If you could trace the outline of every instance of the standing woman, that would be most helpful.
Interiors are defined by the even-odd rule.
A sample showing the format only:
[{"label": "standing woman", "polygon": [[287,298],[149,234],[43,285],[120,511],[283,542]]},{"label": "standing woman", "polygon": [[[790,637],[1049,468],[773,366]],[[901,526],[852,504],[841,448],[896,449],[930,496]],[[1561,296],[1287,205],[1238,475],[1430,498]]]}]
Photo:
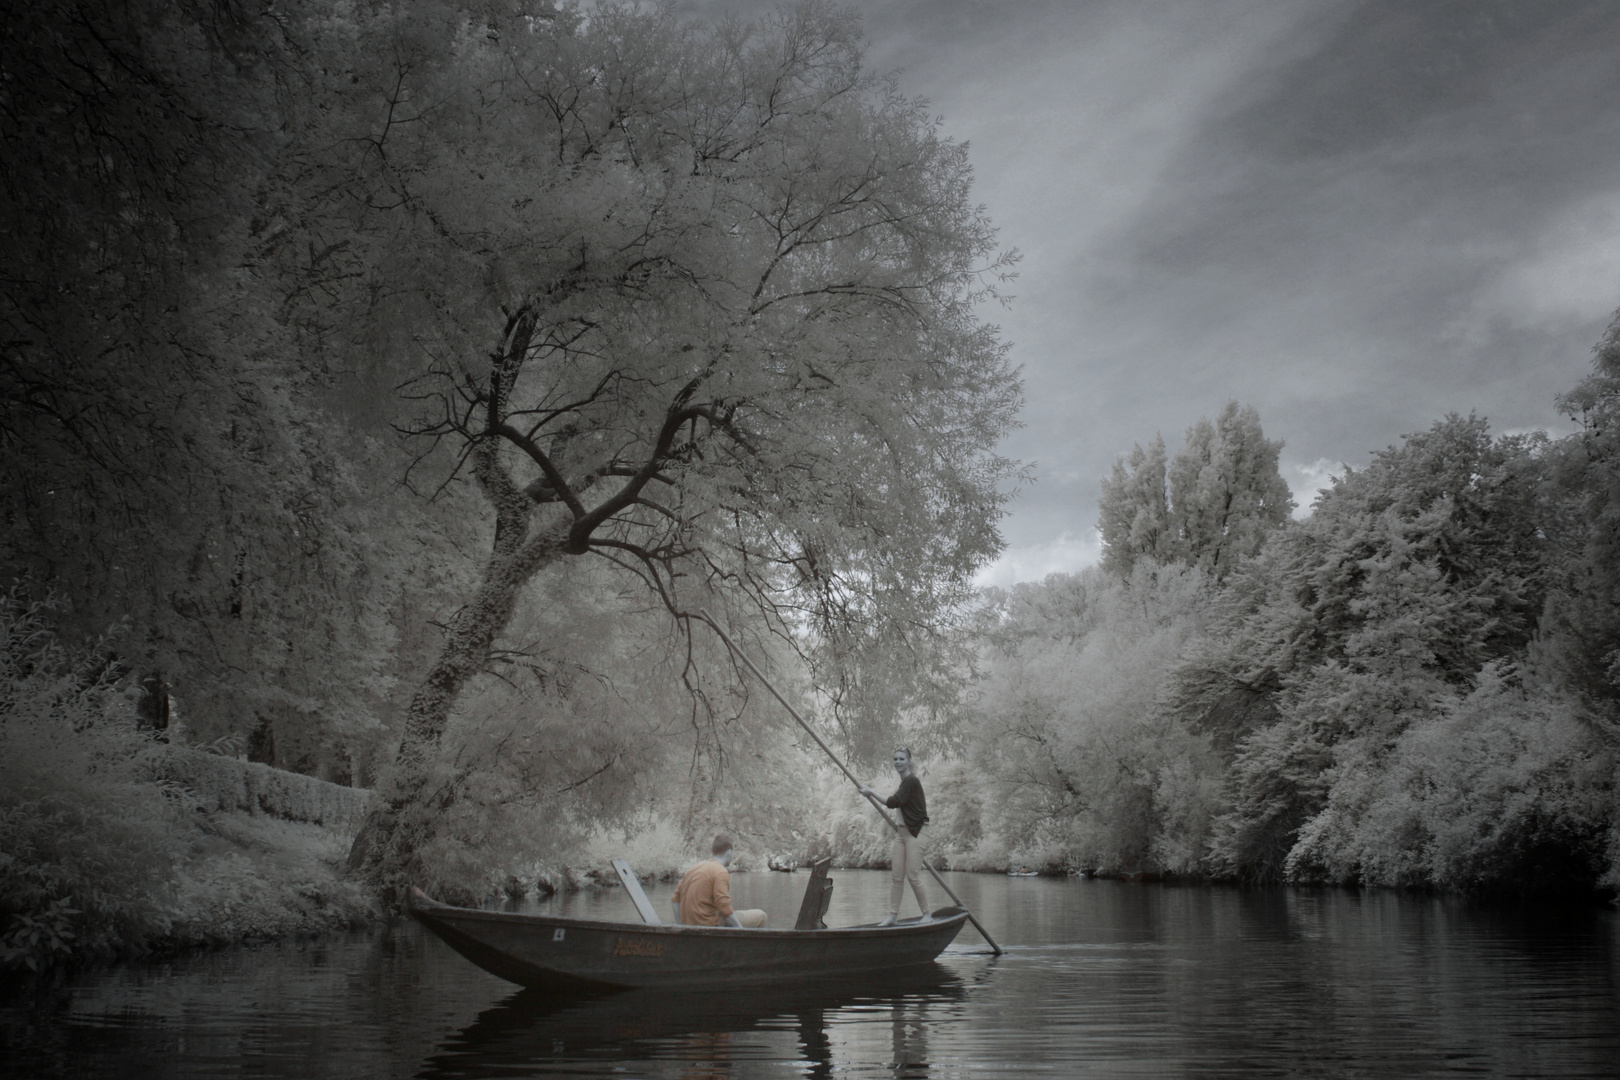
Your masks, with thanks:
[{"label": "standing woman", "polygon": [[[889,913],[879,925],[888,926],[897,922],[905,883],[909,883],[924,917],[931,913],[921,882],[922,856],[919,836],[923,826],[928,820],[925,796],[920,782],[915,775],[911,751],[907,745],[894,750],[893,765],[902,780],[896,792],[883,801],[888,808],[901,810],[903,826],[897,831],[891,854],[892,872]],[[879,798],[871,788],[861,786],[861,793],[870,798]]]}]

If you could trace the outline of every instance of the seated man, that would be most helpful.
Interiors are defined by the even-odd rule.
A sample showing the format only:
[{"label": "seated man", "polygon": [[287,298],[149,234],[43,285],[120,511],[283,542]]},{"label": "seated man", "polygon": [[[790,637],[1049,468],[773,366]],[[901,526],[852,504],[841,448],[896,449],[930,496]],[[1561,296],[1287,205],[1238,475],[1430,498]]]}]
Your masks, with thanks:
[{"label": "seated man", "polygon": [[716,836],[712,846],[713,858],[699,863],[687,872],[677,887],[671,902],[676,908],[676,920],[678,924],[698,926],[762,927],[766,918],[765,911],[758,909],[734,911],[730,899],[728,866],[732,857],[732,839],[723,833]]}]

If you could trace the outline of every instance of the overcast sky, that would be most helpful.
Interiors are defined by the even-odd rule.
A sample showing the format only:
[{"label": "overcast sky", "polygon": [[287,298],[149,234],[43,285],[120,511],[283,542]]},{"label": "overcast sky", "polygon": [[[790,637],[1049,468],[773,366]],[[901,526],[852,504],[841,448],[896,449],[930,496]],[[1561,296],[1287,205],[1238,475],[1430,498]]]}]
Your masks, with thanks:
[{"label": "overcast sky", "polygon": [[[1009,549],[981,580],[1001,585],[1095,562],[1098,482],[1118,456],[1161,432],[1173,452],[1187,426],[1233,399],[1256,407],[1268,436],[1285,440],[1281,469],[1303,511],[1326,476],[1452,411],[1488,416],[1495,430],[1572,430],[1552,402],[1590,370],[1591,350],[1620,302],[1620,5],[1612,2],[1343,0],[863,0],[871,67],[899,73],[904,92],[929,99],[951,137],[970,143],[979,199],[1023,260],[1011,308],[986,313],[1002,326],[1026,381],[1025,425],[1002,449],[1035,466],[1036,483],[1021,491],[1003,528]],[[687,10],[754,15],[774,4],[688,0]]]}]

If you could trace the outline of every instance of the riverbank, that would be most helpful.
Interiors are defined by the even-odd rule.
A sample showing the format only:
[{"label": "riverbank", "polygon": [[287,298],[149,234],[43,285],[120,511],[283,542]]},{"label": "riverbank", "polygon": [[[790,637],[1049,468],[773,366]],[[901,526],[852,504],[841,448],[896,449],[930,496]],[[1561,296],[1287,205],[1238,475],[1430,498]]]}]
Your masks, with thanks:
[{"label": "riverbank", "polygon": [[92,686],[63,694],[18,695],[4,731],[0,776],[0,972],[26,972],[355,928],[382,915],[360,885],[345,878],[342,865],[370,793],[191,748],[170,745],[137,730],[113,697]]},{"label": "riverbank", "polygon": [[[386,920],[388,914],[343,867],[370,793],[255,764],[137,739],[126,730],[108,733],[123,756],[118,775],[68,790],[64,796],[15,802],[0,824],[0,886],[9,917],[2,970],[26,973],[332,933]],[[672,883],[702,855],[671,822],[658,821],[632,833],[598,832],[563,860],[536,864],[499,882],[466,883],[440,897],[451,902],[480,904],[504,893],[511,899],[618,888],[611,859],[625,857],[648,885]],[[831,852],[839,869],[887,867],[887,845],[875,827],[839,828]],[[765,871],[772,854],[805,855],[756,838],[740,840],[736,871]],[[1001,872],[1006,866],[957,866],[953,869]]]},{"label": "riverbank", "polygon": [[230,946],[358,928],[381,918],[383,913],[359,885],[342,874],[349,836],[317,823],[287,821],[237,810],[196,815],[189,823],[168,823],[169,864],[152,875],[132,872],[115,851],[99,853],[104,884],[91,881],[96,865],[15,868],[14,878],[71,869],[77,887],[25,910],[13,910],[6,938],[5,968],[15,973],[170,954],[198,948]]},{"label": "riverbank", "polygon": [[[82,729],[71,744],[82,756],[64,761],[61,746],[37,745],[0,763],[7,796],[0,810],[0,913],[6,916],[0,971],[26,972],[325,934],[383,921],[388,914],[343,867],[370,793],[190,748],[168,746],[134,732],[127,723]],[[631,832],[601,831],[547,861],[516,868],[504,879],[426,883],[445,901],[478,905],[505,893],[509,899],[610,889],[620,885],[610,860],[625,857],[648,885],[673,882],[704,853],[672,821],[647,821]],[[802,834],[738,835],[737,872],[764,871],[773,855],[807,864],[811,850],[828,852],[839,870],[887,868],[891,835],[878,819],[856,809],[831,813],[813,826],[808,846]],[[1072,865],[1057,852],[957,842],[944,830],[933,838],[930,854],[943,869],[967,873],[1110,877],[1139,882],[1160,881],[1160,872]],[[14,726],[6,748],[26,749]],[[1187,884],[1204,880],[1176,875]]]}]

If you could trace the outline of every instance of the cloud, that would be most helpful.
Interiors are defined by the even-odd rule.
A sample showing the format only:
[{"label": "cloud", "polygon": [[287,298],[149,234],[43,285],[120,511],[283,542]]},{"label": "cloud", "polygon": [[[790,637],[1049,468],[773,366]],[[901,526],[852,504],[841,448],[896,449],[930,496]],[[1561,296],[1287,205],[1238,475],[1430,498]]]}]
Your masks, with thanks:
[{"label": "cloud", "polygon": [[1303,520],[1311,515],[1314,502],[1319,492],[1330,487],[1334,477],[1344,475],[1347,468],[1346,463],[1326,458],[1319,458],[1313,462],[1305,464],[1298,463],[1286,465],[1280,470],[1289,485],[1296,505],[1292,515],[1295,520]]},{"label": "cloud", "polygon": [[1019,582],[1038,581],[1053,573],[1073,573],[1097,563],[1101,556],[1101,539],[1097,531],[1093,529],[1078,535],[1066,531],[1053,540],[1020,547],[1009,547],[996,562],[982,570],[975,578],[975,584],[981,587],[993,586],[1008,587]]},{"label": "cloud", "polygon": [[1465,321],[1451,331],[1469,341],[1484,340],[1483,324],[1500,321],[1516,329],[1561,330],[1570,323],[1587,324],[1608,317],[1620,301],[1620,192],[1608,192],[1561,209],[1527,245],[1528,251],[1497,274],[1473,305]]}]

